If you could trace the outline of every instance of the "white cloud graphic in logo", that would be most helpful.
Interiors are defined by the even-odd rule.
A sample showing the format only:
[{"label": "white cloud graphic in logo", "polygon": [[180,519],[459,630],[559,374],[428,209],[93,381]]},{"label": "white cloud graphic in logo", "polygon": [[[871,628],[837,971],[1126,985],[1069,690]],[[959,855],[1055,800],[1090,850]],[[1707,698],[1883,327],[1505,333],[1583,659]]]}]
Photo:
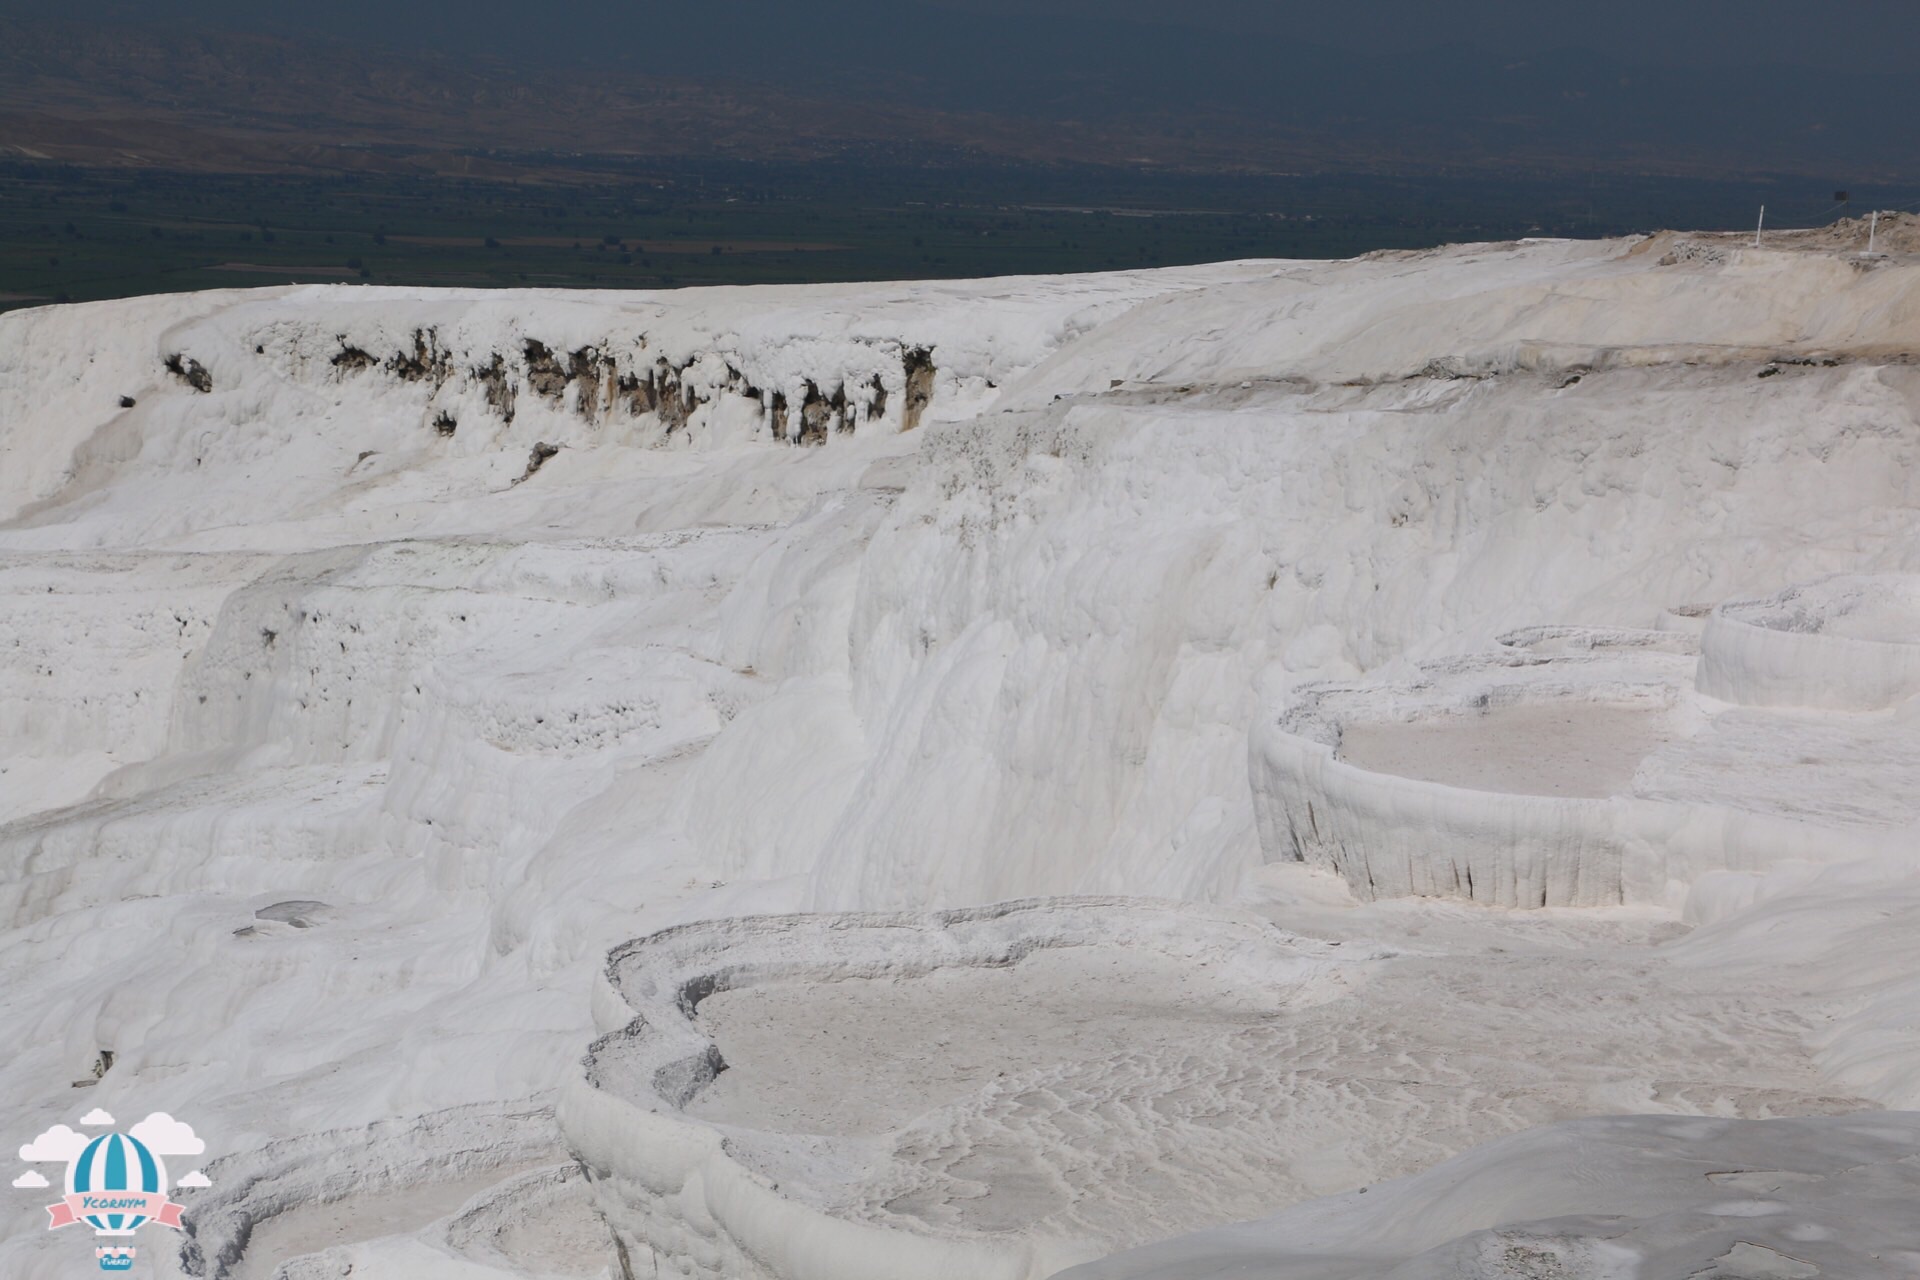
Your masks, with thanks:
[{"label": "white cloud graphic in logo", "polygon": [[112,1126],[115,1122],[114,1118],[103,1109],[95,1108],[80,1120],[81,1125],[92,1126]]},{"label": "white cloud graphic in logo", "polygon": [[189,1124],[176,1120],[167,1113],[153,1113],[131,1129],[130,1135],[147,1146],[155,1154],[163,1156],[198,1155],[205,1153],[205,1145]]},{"label": "white cloud graphic in logo", "polygon": [[194,1170],[179,1179],[175,1185],[180,1188],[205,1188],[213,1185],[210,1179],[201,1170]]},{"label": "white cloud graphic in logo", "polygon": [[44,1189],[50,1186],[49,1180],[36,1171],[30,1170],[11,1181],[11,1185],[16,1188],[35,1189]]},{"label": "white cloud graphic in logo", "polygon": [[65,1125],[56,1125],[35,1138],[32,1142],[19,1148],[19,1159],[29,1162],[70,1162],[82,1152],[89,1142],[88,1138]]}]

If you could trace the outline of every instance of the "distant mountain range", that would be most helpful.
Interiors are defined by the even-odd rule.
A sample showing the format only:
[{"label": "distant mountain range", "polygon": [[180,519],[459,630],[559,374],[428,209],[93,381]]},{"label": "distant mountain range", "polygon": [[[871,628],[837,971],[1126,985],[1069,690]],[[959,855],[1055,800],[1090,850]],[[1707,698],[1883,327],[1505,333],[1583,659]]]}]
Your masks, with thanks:
[{"label": "distant mountain range", "polygon": [[1810,70],[1648,68],[1573,50],[1512,61],[1463,46],[1374,58],[1260,34],[1241,41],[1187,27],[1035,17],[1015,26],[953,11],[917,9],[890,26],[882,8],[854,36],[809,25],[803,5],[717,0],[596,49],[592,31],[570,35],[594,56],[512,61],[331,36],[253,34],[146,24],[0,20],[0,155],[93,165],[269,172],[375,171],[510,177],[591,170],[609,158],[709,156],[780,162],[852,154],[917,165],[965,161],[1126,165],[1206,172],[1424,172],[1471,169],[1717,176],[1798,174],[1858,183],[1920,180],[1920,75],[1856,75]]}]

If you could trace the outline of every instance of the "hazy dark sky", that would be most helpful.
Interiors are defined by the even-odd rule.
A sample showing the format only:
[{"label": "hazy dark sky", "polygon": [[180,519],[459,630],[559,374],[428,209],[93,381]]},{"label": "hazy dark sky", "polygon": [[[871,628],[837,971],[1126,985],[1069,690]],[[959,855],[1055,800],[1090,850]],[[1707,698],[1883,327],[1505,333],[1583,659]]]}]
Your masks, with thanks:
[{"label": "hazy dark sky", "polygon": [[1295,34],[1304,39],[1359,50],[1399,52],[1467,43],[1517,56],[1566,46],[1605,52],[1629,62],[1659,65],[1776,63],[1899,70],[1910,67],[1920,43],[1920,5],[1908,0],[1594,0],[1359,0],[1300,3],[1292,0],[942,0],[945,7],[1009,14],[1051,12],[1199,25],[1228,32],[1240,30]]},{"label": "hazy dark sky", "polygon": [[[256,0],[71,0],[56,7],[43,0],[0,0],[0,15],[90,18],[116,12],[147,20],[267,28],[302,27],[402,44],[431,44],[504,56],[598,61],[621,54],[644,63],[646,50],[706,38],[720,51],[730,47],[754,59],[775,54],[790,24],[802,21],[818,35],[806,52],[831,46],[835,35],[890,35],[904,59],[940,54],[923,43],[944,31],[954,10],[995,23],[1011,43],[1039,28],[1058,41],[1063,18],[1078,28],[1074,53],[1095,66],[1106,52],[1139,42],[1138,24],[1169,24],[1243,35],[1279,36],[1362,51],[1401,53],[1459,45],[1516,57],[1559,48],[1591,49],[1633,64],[1674,67],[1779,64],[1894,72],[1910,69],[1920,45],[1920,4],[1912,0],[1606,0],[1559,4],[1549,0],[1144,0],[620,0]],[[821,66],[823,79],[859,70]]]},{"label": "hazy dark sky", "polygon": [[0,0],[0,16],[165,24],[175,34],[222,28],[322,34],[350,45],[484,55],[530,66],[590,66],[612,72],[760,88],[885,111],[891,104],[1020,120],[1039,130],[1120,124],[1177,137],[1229,137],[1237,127],[1285,131],[1323,147],[1388,148],[1424,164],[1577,162],[1581,156],[1690,157],[1747,172],[1906,173],[1920,164],[1920,0],[1346,0],[647,0],[68,0],[57,12],[22,0]]}]

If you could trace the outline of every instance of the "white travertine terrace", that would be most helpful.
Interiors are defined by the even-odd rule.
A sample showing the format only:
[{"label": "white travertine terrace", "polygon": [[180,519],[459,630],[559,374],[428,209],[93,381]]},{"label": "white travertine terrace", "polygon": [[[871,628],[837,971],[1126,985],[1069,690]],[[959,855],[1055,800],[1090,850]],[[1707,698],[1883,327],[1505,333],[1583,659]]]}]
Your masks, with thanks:
[{"label": "white travertine terrace", "polygon": [[1920,694],[1920,576],[1886,574],[1838,576],[1790,588],[1765,599],[1730,602],[1714,611],[1702,641],[1699,687],[1704,694],[1743,705],[1869,712],[1889,709]]},{"label": "white travertine terrace", "polygon": [[[896,1275],[1017,1280],[1044,1275],[1099,1248],[1091,1241],[1047,1232],[1048,1196],[1015,1193],[994,1230],[975,1222],[930,1233],[878,1204],[855,1214],[842,1170],[875,1160],[889,1140],[902,1147],[892,1124],[860,1114],[897,1112],[902,1121],[978,1090],[1012,1090],[1044,1064],[1011,1024],[977,1032],[996,1039],[995,1071],[972,1081],[894,1080],[894,1095],[860,1102],[849,1077],[829,1081],[813,1115],[786,1135],[688,1112],[732,1068],[697,1017],[705,1003],[725,993],[773,986],[808,992],[877,979],[911,1003],[910,988],[934,975],[975,970],[993,978],[972,996],[1003,1002],[1020,986],[1009,970],[1074,951],[1131,968],[1148,956],[1206,970],[1197,984],[1140,981],[1130,989],[1140,1014],[1131,1024],[1137,1052],[1152,1053],[1145,1030],[1157,1017],[1165,1023],[1170,1060],[1179,1060],[1183,1038],[1198,1035],[1197,1009],[1231,1021],[1276,1008],[1322,1001],[1345,965],[1335,950],[1287,938],[1258,918],[1118,900],[1048,899],[925,916],[877,915],[771,917],[682,926],[616,949],[595,992],[596,1016],[606,1030],[561,1094],[562,1130],[587,1169],[605,1218],[631,1250],[651,1244],[703,1280],[887,1280]],[[922,1009],[928,1076],[941,1078],[938,993]],[[911,1045],[876,1041],[871,1053],[912,1054]],[[805,1056],[804,1044],[781,1065],[795,1071]],[[1016,1179],[1021,1171],[1010,1159],[1000,1175]],[[917,1103],[898,1094],[930,1089]]]},{"label": "white travertine terrace", "polygon": [[[1807,1118],[1787,1147],[1851,1149],[1812,1120],[1920,1106],[1920,701],[1912,697],[1912,574],[1920,553],[1920,261],[1670,235],[1058,278],[635,294],[296,287],[143,299],[0,315],[0,1043],[0,1127],[22,1141],[95,1108],[187,1116],[215,1145],[169,1268],[196,1280],[688,1276],[1039,1276],[1128,1247],[1301,1207],[1352,1234],[1383,1183],[1464,1155],[1529,1182],[1533,1148],[1484,1145],[1590,1116]],[[0,1223],[0,1275],[56,1280],[74,1259],[24,1187]],[[1405,1217],[1435,1225],[1394,1267],[1487,1229],[1415,1177]],[[767,979],[662,1010],[680,979],[742,973],[749,956]],[[657,1073],[706,1045],[734,1064],[690,1093]],[[1222,971],[1230,937],[1260,937],[1277,958],[1252,979]],[[1674,1132],[1595,1166],[1662,1178]],[[1782,1186],[1777,1202],[1829,1222],[1827,1193]],[[1580,1280],[1608,1274],[1576,1240],[1556,1264]]]},{"label": "white travertine terrace", "polygon": [[1639,1117],[1578,1121],[1496,1142],[1417,1176],[1289,1210],[1269,1219],[1195,1234],[1062,1273],[1058,1280],[1510,1280],[1525,1278],[1710,1277],[1719,1280],[1813,1280],[1817,1277],[1898,1276],[1920,1265],[1920,1243],[1894,1222],[1920,1190],[1912,1153],[1920,1141],[1920,1118],[1910,1113],[1870,1113],[1849,1117],[1755,1121]]},{"label": "white travertine terrace", "polygon": [[1453,897],[1505,907],[1685,904],[1690,886],[1713,871],[1765,872],[1780,861],[1843,861],[1901,848],[1911,837],[1915,815],[1891,786],[1916,759],[1896,750],[1892,774],[1867,778],[1871,757],[1888,748],[1883,732],[1851,733],[1866,803],[1837,822],[1829,805],[1781,791],[1773,781],[1796,743],[1818,728],[1782,721],[1762,725],[1739,713],[1719,715],[1692,694],[1690,644],[1672,633],[1559,627],[1531,629],[1502,636],[1504,650],[1485,657],[1429,663],[1415,682],[1311,687],[1252,738],[1255,799],[1266,854],[1334,869],[1360,897]]}]

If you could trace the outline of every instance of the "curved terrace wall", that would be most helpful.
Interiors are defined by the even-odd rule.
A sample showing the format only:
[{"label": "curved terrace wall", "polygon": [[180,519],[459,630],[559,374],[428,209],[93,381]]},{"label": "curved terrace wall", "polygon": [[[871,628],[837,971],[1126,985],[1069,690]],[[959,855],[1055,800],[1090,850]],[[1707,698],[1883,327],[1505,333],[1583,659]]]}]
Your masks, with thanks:
[{"label": "curved terrace wall", "polygon": [[[931,1236],[838,1217],[826,1207],[803,1202],[736,1157],[729,1128],[682,1114],[685,1106],[725,1067],[718,1047],[693,1020],[700,1003],[717,992],[776,981],[828,982],[863,977],[915,977],[953,966],[1004,967],[1044,948],[1086,946],[1150,948],[1210,964],[1216,971],[1270,974],[1279,935],[1272,926],[1232,913],[1119,899],[1051,899],[932,914],[811,915],[722,920],[682,926],[626,944],[612,952],[594,992],[595,1019],[605,1031],[562,1092],[557,1110],[564,1135],[592,1181],[599,1206],[627,1254],[691,1260],[683,1275],[724,1280],[1036,1280],[1091,1256],[1085,1243],[1023,1234]],[[1318,962],[1301,960],[1298,977],[1318,971]]]},{"label": "curved terrace wall", "polygon": [[1426,680],[1406,686],[1328,687],[1310,690],[1281,714],[1254,728],[1250,744],[1254,803],[1263,852],[1268,861],[1299,861],[1338,872],[1360,898],[1447,897],[1506,907],[1585,907],[1630,904],[1679,905],[1692,881],[1713,870],[1759,871],[1787,859],[1825,861],[1877,852],[1897,844],[1895,832],[1842,829],[1705,802],[1645,798],[1626,785],[1597,788],[1606,794],[1530,794],[1491,785],[1466,786],[1362,766],[1340,756],[1341,737],[1352,727],[1471,720],[1493,708],[1554,705],[1605,712],[1631,710],[1689,718],[1677,656],[1649,650],[1626,657],[1533,657],[1510,647],[1507,655],[1431,665]]},{"label": "curved terrace wall", "polygon": [[1731,602],[1715,610],[1706,628],[1697,680],[1702,694],[1743,705],[1863,712],[1887,709],[1920,694],[1920,578],[1904,575],[1841,576],[1787,589],[1767,599]]}]

